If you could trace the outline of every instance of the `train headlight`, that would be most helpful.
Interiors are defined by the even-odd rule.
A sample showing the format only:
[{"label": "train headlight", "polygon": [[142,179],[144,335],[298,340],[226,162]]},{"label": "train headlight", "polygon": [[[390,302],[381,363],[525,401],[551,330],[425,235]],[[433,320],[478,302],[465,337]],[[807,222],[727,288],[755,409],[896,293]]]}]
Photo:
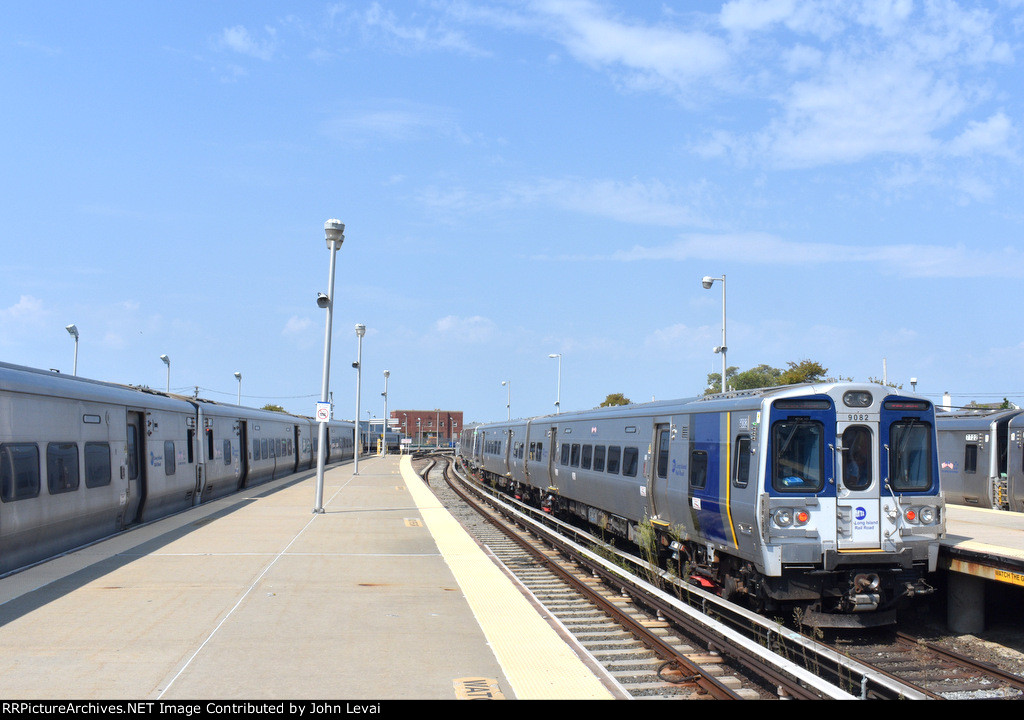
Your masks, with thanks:
[{"label": "train headlight", "polygon": [[928,506],[920,508],[919,517],[922,524],[930,525],[934,523],[936,519],[935,508]]},{"label": "train headlight", "polygon": [[782,508],[775,511],[773,515],[773,519],[776,525],[780,527],[789,527],[793,521],[793,514],[791,509],[787,508]]}]

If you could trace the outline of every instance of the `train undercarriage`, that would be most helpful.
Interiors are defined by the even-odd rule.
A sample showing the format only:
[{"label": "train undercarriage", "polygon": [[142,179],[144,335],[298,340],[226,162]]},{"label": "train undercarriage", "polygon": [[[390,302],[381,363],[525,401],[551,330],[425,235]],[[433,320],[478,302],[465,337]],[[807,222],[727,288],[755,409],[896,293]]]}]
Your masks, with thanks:
[{"label": "train undercarriage", "polygon": [[914,565],[886,564],[866,564],[825,568],[822,563],[786,567],[780,576],[765,576],[749,561],[718,551],[710,550],[707,545],[676,536],[669,528],[654,530],[654,548],[650,547],[651,533],[641,533],[637,523],[596,508],[498,476],[489,475],[490,484],[523,502],[565,520],[583,524],[607,537],[639,546],[647,541],[646,557],[656,556],[660,565],[708,591],[742,604],[761,614],[815,628],[864,628],[895,624],[899,607],[912,598],[930,594],[935,590],[924,580],[925,568]]}]

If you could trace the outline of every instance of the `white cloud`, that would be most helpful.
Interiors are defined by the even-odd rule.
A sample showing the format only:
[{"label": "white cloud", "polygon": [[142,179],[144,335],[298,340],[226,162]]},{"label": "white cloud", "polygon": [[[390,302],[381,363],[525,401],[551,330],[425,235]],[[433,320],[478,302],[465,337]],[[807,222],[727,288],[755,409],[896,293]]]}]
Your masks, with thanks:
[{"label": "white cloud", "polygon": [[21,323],[32,323],[46,316],[47,312],[42,301],[40,299],[27,295],[22,295],[17,303],[7,308],[0,309],[0,319],[7,321]]},{"label": "white cloud", "polygon": [[453,340],[471,344],[476,344],[488,342],[493,338],[497,330],[496,324],[490,319],[481,316],[463,317],[450,315],[438,320],[435,324],[435,328],[438,333],[448,336]]},{"label": "white cloud", "polygon": [[1010,246],[1001,250],[979,250],[964,245],[946,246],[923,244],[903,244],[870,246],[791,241],[764,233],[742,233],[729,235],[695,234],[665,246],[647,247],[638,245],[605,258],[618,261],[685,260],[712,260],[728,257],[737,262],[759,265],[807,265],[864,263],[876,266],[880,271],[916,277],[948,278],[959,277],[1024,277],[1024,252]]},{"label": "white cloud", "polygon": [[308,318],[301,318],[297,316],[292,316],[287,321],[282,331],[282,335],[291,336],[304,335],[312,326],[312,321]]},{"label": "white cloud", "polygon": [[270,38],[262,40],[255,39],[244,26],[238,25],[223,30],[219,38],[220,46],[241,54],[263,60],[270,60],[273,56],[276,44],[276,32],[274,28],[268,27],[264,30]]},{"label": "white cloud", "polygon": [[988,154],[1007,156],[1011,154],[1011,147],[1015,132],[1012,121],[1006,114],[1001,111],[982,121],[973,121],[968,122],[966,129],[948,145],[948,151],[953,155],[961,156],[965,155]]}]

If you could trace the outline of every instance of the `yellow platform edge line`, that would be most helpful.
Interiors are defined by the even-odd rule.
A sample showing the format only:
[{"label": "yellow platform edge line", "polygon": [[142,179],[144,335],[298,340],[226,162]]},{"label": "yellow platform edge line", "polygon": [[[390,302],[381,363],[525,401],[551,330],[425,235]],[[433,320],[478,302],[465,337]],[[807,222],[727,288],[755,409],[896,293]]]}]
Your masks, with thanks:
[{"label": "yellow platform edge line", "polygon": [[402,475],[423,518],[441,553],[460,586],[517,698],[538,700],[579,699],[613,699],[612,694],[528,601],[517,587],[492,561],[441,504],[413,470],[411,456],[403,456],[400,464]]}]

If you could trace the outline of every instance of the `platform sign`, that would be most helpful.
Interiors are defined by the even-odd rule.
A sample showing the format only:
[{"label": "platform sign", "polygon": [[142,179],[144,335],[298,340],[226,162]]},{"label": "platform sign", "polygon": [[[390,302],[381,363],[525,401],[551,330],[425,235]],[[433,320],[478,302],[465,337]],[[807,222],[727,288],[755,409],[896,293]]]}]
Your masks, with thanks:
[{"label": "platform sign", "polygon": [[330,408],[331,406],[329,402],[316,402],[316,420],[320,423],[328,422],[330,418]]}]

